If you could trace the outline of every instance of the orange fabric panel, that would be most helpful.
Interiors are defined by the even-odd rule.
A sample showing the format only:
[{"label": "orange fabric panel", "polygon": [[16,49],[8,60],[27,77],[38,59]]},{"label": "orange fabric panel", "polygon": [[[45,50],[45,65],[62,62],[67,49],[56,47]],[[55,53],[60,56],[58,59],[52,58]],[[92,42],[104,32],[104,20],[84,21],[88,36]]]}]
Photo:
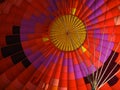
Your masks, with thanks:
[{"label": "orange fabric panel", "polygon": [[0,74],[4,72],[8,69],[14,65],[11,59],[11,57],[6,57],[8,58],[4,58],[0,60]]},{"label": "orange fabric panel", "polygon": [[74,73],[69,73],[68,76],[68,80],[75,80],[75,73],[73,72]]},{"label": "orange fabric panel", "polygon": [[28,68],[23,72],[22,72],[18,78],[19,81],[23,84],[25,84],[29,79],[33,73],[36,69],[35,67],[31,65],[29,68]]},{"label": "orange fabric panel", "polygon": [[[51,78],[50,76],[47,76],[42,78],[43,82],[48,83],[50,82]],[[44,79],[44,80],[43,81],[43,79]]]},{"label": "orange fabric panel", "polygon": [[58,90],[67,90],[67,87],[59,87]]},{"label": "orange fabric panel", "polygon": [[57,68],[56,66],[56,72],[54,77],[58,79],[59,79],[61,72],[61,66],[60,64]]},{"label": "orange fabric panel", "polygon": [[[119,41],[114,41],[116,42],[113,48],[114,51],[119,52],[120,52],[120,47],[119,49],[120,45],[119,47],[119,42],[120,40],[118,38]],[[118,47],[118,48],[117,49],[117,47]]]},{"label": "orange fabric panel", "polygon": [[111,86],[112,90],[120,90],[120,79],[115,85]]},{"label": "orange fabric panel", "polygon": [[33,14],[36,16],[39,16],[40,14],[40,12],[39,12],[34,8],[30,5],[28,5],[27,10],[29,12],[30,16]]},{"label": "orange fabric panel", "polygon": [[66,80],[60,80],[59,85],[59,87],[67,87],[68,85],[68,81]]},{"label": "orange fabric panel", "polygon": [[40,34],[34,33],[36,34],[29,34],[26,36],[30,39],[39,39],[37,38],[41,39],[42,38]]},{"label": "orange fabric panel", "polygon": [[112,88],[106,83],[107,84],[103,84],[105,85],[101,87],[100,90],[112,90]]},{"label": "orange fabric panel", "polygon": [[15,82],[13,82],[7,86],[6,90],[21,90],[23,88],[23,84],[17,79],[15,80],[13,81]]},{"label": "orange fabric panel", "polygon": [[54,75],[55,65],[55,64],[51,62],[52,63],[50,63],[48,68],[50,68],[50,70],[48,70],[47,75],[48,76],[52,76],[53,73]]},{"label": "orange fabric panel", "polygon": [[37,87],[30,82],[28,82],[23,88],[23,90],[35,90],[36,88]]},{"label": "orange fabric panel", "polygon": [[59,82],[59,79],[53,79],[52,82],[53,87],[54,86],[58,86]]},{"label": "orange fabric panel", "polygon": [[[47,70],[44,74],[43,80],[44,79],[43,81],[46,83],[49,83],[52,78],[52,76],[54,73],[54,64],[52,64],[47,68],[50,68],[50,70]],[[46,74],[46,72],[47,72],[47,73]]]},{"label": "orange fabric panel", "polygon": [[68,66],[62,66],[62,72],[67,72],[68,70]]},{"label": "orange fabric panel", "polygon": [[35,71],[32,77],[32,78],[31,82],[35,84],[38,84],[41,77],[45,71],[46,70],[46,66],[45,68],[42,64],[37,71]]},{"label": "orange fabric panel", "polygon": [[[9,69],[4,73],[0,76],[0,80],[6,80],[5,81],[4,85],[1,86],[5,88],[6,85],[7,87],[8,83],[9,85],[11,81],[12,82],[21,72],[25,69],[22,64],[19,63],[13,67]],[[5,78],[6,78],[7,79],[5,79]]]},{"label": "orange fabric panel", "polygon": [[117,60],[116,58],[115,62],[120,65],[120,55],[118,55]]},{"label": "orange fabric panel", "polygon": [[7,78],[6,74],[2,74],[1,76],[0,74],[0,89],[3,90],[4,90],[5,87],[10,83],[12,82]]},{"label": "orange fabric panel", "polygon": [[26,19],[30,19],[31,15],[31,13],[30,15],[28,11],[27,10],[24,14],[24,18]]},{"label": "orange fabric panel", "polygon": [[[6,21],[6,19],[5,20],[4,19],[2,24],[0,24],[0,34],[9,35],[12,34],[12,29],[11,30],[12,22],[9,24],[9,22]],[[7,22],[5,26],[5,22]],[[5,22],[4,22],[5,21]]]},{"label": "orange fabric panel", "polygon": [[82,78],[80,79],[76,79],[77,86],[80,86],[85,85],[84,79]]},{"label": "orange fabric panel", "polygon": [[[89,11],[86,11],[88,12],[84,14],[83,19],[84,20],[90,15],[94,12],[93,11],[89,9]],[[88,18],[88,20],[89,20],[89,19]]]},{"label": "orange fabric panel", "polygon": [[[82,14],[79,12],[81,12],[82,6],[83,5],[85,4],[86,0],[82,0],[81,2],[80,0],[78,1],[79,3],[78,4],[77,11],[76,15]],[[84,13],[84,10],[83,11]]]},{"label": "orange fabric panel", "polygon": [[78,85],[77,90],[88,90],[86,86],[87,85],[81,85],[83,86],[79,86]]},{"label": "orange fabric panel", "polygon": [[120,79],[120,72],[115,75]]},{"label": "orange fabric panel", "polygon": [[30,40],[29,42],[23,41],[22,43],[22,47],[25,48],[31,47],[34,46],[35,42],[34,40]]},{"label": "orange fabric panel", "polygon": [[16,0],[14,1],[14,5],[19,6],[22,2],[23,0],[16,1]]},{"label": "orange fabric panel", "polygon": [[35,43],[33,43],[38,45],[31,47],[31,49],[30,49],[32,52],[33,53],[37,52],[40,47],[41,49],[41,44],[39,43],[40,44]]},{"label": "orange fabric panel", "polygon": [[68,87],[68,90],[78,90],[77,87]]},{"label": "orange fabric panel", "polygon": [[76,88],[76,84],[77,86],[76,81],[77,80],[68,80],[68,87],[71,88]]},{"label": "orange fabric panel", "polygon": [[[14,6],[11,8],[11,10],[9,14],[8,18],[13,18],[13,19],[12,23],[11,21],[8,22],[15,24],[13,25],[18,25],[18,27],[21,23],[21,18],[22,20],[23,16],[24,11],[20,10],[18,10],[18,8]],[[16,14],[14,14],[15,11]]]},{"label": "orange fabric panel", "polygon": [[120,41],[120,36],[118,35],[115,36],[115,41],[118,42]]},{"label": "orange fabric panel", "polygon": [[104,22],[97,23],[97,24],[90,27],[94,28],[100,28],[104,26],[109,27],[114,26],[114,19],[109,19]]},{"label": "orange fabric panel", "polygon": [[0,50],[0,61],[3,57],[2,52]]},{"label": "orange fabric panel", "polygon": [[98,61],[95,61],[94,65],[96,68],[100,68],[98,67],[102,66],[102,61],[101,63],[99,59]]},{"label": "orange fabric panel", "polygon": [[88,90],[91,90],[92,89],[90,84],[87,84],[86,86]]},{"label": "orange fabric panel", "polygon": [[21,64],[23,63],[20,63],[16,64],[16,65],[12,67],[8,70],[5,72],[7,77],[10,79],[8,80],[12,80],[20,74],[21,74],[21,72],[25,70],[25,67]]},{"label": "orange fabric panel", "polygon": [[118,0],[113,0],[107,4],[109,5],[107,6],[111,7],[115,7],[115,6],[120,4],[120,1]]},{"label": "orange fabric panel", "polygon": [[78,64],[78,60],[76,56],[76,53],[74,52],[72,52],[72,60],[74,65],[77,64]]},{"label": "orange fabric panel", "polygon": [[58,90],[58,87],[54,86],[53,87],[52,85],[51,90]]},{"label": "orange fabric panel", "polygon": [[5,37],[0,37],[0,46],[2,47],[6,45],[6,41]]},{"label": "orange fabric panel", "polygon": [[61,75],[60,79],[61,77],[61,80],[67,80],[68,76],[68,73],[66,72],[63,73],[62,71]]},{"label": "orange fabric panel", "polygon": [[85,55],[87,51],[86,51],[84,55],[83,53],[83,59],[82,59],[86,66],[86,67],[90,67],[92,65],[91,60],[87,55]]}]

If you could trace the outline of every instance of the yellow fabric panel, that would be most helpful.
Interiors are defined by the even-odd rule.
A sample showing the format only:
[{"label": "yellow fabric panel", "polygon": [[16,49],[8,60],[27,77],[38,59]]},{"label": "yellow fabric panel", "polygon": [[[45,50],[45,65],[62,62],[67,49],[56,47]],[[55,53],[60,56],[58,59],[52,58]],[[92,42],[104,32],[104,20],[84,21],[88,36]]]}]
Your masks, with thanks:
[{"label": "yellow fabric panel", "polygon": [[85,52],[86,52],[87,49],[85,47],[81,46],[82,51]]},{"label": "yellow fabric panel", "polygon": [[[53,44],[59,49],[63,51],[71,51],[75,50],[81,46],[84,42],[86,38],[86,29],[84,24],[78,17],[71,15],[64,15],[62,16],[61,16],[55,19],[55,21],[51,24],[50,29],[50,38]],[[75,8],[73,11],[75,12]],[[84,47],[83,50],[85,50]]]},{"label": "yellow fabric panel", "polygon": [[49,40],[48,38],[43,38],[41,39],[45,42]]},{"label": "yellow fabric panel", "polygon": [[72,8],[72,12],[70,12],[74,15],[75,15],[76,9],[77,8]]}]

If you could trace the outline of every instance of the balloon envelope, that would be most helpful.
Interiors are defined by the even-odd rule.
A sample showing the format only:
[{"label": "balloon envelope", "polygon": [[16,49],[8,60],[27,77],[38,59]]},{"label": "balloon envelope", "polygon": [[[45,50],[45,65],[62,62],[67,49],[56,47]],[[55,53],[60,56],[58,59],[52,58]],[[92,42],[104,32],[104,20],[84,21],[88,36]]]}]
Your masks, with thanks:
[{"label": "balloon envelope", "polygon": [[119,71],[120,67],[119,63],[120,41],[120,1],[118,0],[43,0],[45,1],[37,0],[0,0],[0,89],[13,90],[75,90],[98,90],[96,89],[105,90],[105,89],[112,90],[119,90],[120,88],[119,83],[120,85],[120,75]]}]

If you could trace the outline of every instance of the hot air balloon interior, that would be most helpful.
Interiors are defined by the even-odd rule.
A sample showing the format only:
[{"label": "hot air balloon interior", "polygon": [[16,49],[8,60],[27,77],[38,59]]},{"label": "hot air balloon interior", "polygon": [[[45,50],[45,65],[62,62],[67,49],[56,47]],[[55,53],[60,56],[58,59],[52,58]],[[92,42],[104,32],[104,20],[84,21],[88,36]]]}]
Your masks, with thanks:
[{"label": "hot air balloon interior", "polygon": [[0,90],[120,90],[120,28],[120,0],[0,0]]}]

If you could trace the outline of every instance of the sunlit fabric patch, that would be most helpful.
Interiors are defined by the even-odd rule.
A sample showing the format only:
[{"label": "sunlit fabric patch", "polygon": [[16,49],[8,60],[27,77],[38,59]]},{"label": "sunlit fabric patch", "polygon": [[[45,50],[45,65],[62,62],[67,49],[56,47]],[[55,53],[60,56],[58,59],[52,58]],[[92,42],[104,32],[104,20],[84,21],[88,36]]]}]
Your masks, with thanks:
[{"label": "sunlit fabric patch", "polygon": [[114,18],[115,25],[120,25],[120,16],[118,16]]}]

